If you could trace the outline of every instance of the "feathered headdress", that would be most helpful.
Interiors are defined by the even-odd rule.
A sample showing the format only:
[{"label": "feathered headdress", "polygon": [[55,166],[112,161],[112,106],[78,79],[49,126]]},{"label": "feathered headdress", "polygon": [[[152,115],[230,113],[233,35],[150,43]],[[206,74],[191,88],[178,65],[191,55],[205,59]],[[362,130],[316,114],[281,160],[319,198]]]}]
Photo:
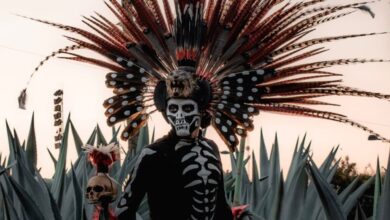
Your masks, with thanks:
[{"label": "feathered headdress", "polygon": [[[195,93],[205,91],[201,103],[211,119],[211,123],[228,147],[233,151],[238,142],[237,136],[245,136],[247,132],[253,130],[253,117],[263,111],[326,119],[348,124],[362,129],[384,141],[390,141],[361,124],[349,119],[343,115],[313,108],[309,106],[332,105],[315,98],[333,95],[371,97],[388,100],[390,96],[356,89],[345,86],[336,77],[340,75],[325,70],[329,67],[353,63],[384,62],[384,60],[362,59],[338,59],[312,62],[307,59],[326,51],[320,44],[337,40],[381,34],[373,33],[333,36],[302,40],[307,36],[319,25],[348,15],[356,10],[368,10],[367,2],[330,6],[320,5],[326,0],[314,0],[292,3],[281,0],[180,0],[169,1],[145,0],[124,1],[121,5],[115,0],[110,0],[106,5],[120,21],[120,26],[101,15],[85,17],[84,22],[93,30],[89,31],[80,28],[34,19],[35,20],[74,33],[77,37],[66,37],[75,44],[59,50],[53,56],[59,54],[70,55],[63,58],[97,65],[112,70],[106,77],[106,86],[113,89],[114,96],[104,102],[108,126],[127,120],[131,121],[121,134],[122,139],[126,140],[136,134],[156,108],[161,111],[167,98],[176,96],[191,97]],[[103,56],[103,58],[87,57],[71,52],[82,48],[93,51]]]}]

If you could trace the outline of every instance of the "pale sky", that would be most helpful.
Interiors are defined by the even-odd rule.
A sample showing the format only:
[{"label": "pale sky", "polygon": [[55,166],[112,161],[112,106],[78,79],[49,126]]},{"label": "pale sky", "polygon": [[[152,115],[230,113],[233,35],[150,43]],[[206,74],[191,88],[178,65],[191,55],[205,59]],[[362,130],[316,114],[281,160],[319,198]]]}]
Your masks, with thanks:
[{"label": "pale sky", "polygon": [[[8,154],[8,146],[5,125],[6,119],[11,127],[16,129],[21,139],[27,138],[31,115],[34,111],[38,146],[38,164],[44,176],[50,176],[53,171],[53,165],[46,149],[50,148],[57,156],[58,151],[54,150],[53,101],[53,93],[58,89],[64,89],[65,115],[71,112],[73,120],[84,142],[98,122],[106,136],[110,136],[111,129],[105,123],[103,100],[111,96],[111,92],[104,84],[106,70],[94,66],[56,59],[52,59],[35,75],[28,89],[29,96],[26,110],[18,110],[17,97],[24,87],[33,69],[45,56],[58,49],[71,44],[61,36],[65,33],[54,28],[15,16],[14,13],[66,24],[85,27],[81,22],[81,15],[92,15],[95,10],[111,18],[112,16],[101,0],[33,0],[6,1],[2,0],[0,10],[0,60],[2,68],[0,75],[0,98],[2,109],[0,113],[0,150],[3,154]],[[248,145],[258,154],[260,126],[263,128],[269,152],[276,131],[278,132],[282,167],[287,171],[296,139],[307,133],[307,138],[312,141],[312,151],[317,162],[321,163],[332,147],[340,145],[339,157],[349,155],[352,161],[357,162],[361,170],[370,163],[374,166],[378,155],[383,166],[387,161],[390,145],[375,141],[367,141],[368,134],[351,126],[325,120],[287,116],[262,112],[255,120],[256,129],[249,135]],[[329,109],[347,115],[352,119],[366,125],[390,139],[390,101],[364,98],[333,97],[327,100],[344,105],[340,107],[333,107]],[[368,14],[359,11],[345,18],[318,27],[311,37],[390,31],[390,5],[386,0],[370,6],[376,15],[374,20]],[[318,56],[318,60],[345,58],[379,58],[390,59],[390,34],[378,36],[347,40],[325,45],[330,51]],[[360,64],[334,68],[337,72],[344,74],[344,85],[362,89],[390,94],[390,63]],[[157,112],[152,116],[151,127],[157,123],[156,136],[160,137],[168,132],[169,127]],[[208,137],[216,141],[222,151],[227,149],[213,130],[209,129]],[[75,160],[75,149],[70,147],[69,162]],[[342,1],[330,0],[336,3]]]}]

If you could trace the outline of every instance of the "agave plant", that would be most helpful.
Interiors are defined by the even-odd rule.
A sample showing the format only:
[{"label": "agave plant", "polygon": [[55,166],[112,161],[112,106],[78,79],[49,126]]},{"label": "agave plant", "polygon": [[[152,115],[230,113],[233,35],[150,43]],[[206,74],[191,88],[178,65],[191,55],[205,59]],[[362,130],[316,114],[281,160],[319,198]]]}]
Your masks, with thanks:
[{"label": "agave plant", "polygon": [[[84,195],[88,179],[96,172],[87,159],[85,153],[81,150],[84,144],[96,145],[117,142],[117,136],[119,129],[113,129],[112,134],[112,138],[107,142],[98,125],[94,130],[86,142],[82,141],[72,121],[68,118],[65,128],[58,159],[48,150],[55,167],[55,171],[53,177],[49,179],[44,179],[40,174],[36,167],[37,161],[37,149],[34,125],[34,117],[31,123],[30,131],[26,143],[25,141],[22,145],[15,130],[12,133],[7,123],[7,129],[10,152],[7,162],[0,166],[0,219],[73,219],[77,220],[84,219],[90,219],[93,212],[94,207],[86,202]],[[122,164],[118,163],[113,165],[110,175],[119,183],[123,185],[127,176],[133,165],[138,152],[141,148],[149,143],[148,127],[144,127],[141,131],[136,149],[127,153]],[[68,171],[66,169],[66,163],[68,147],[68,138],[71,131],[78,155],[78,158]],[[141,206],[140,215],[146,215],[147,207]],[[111,205],[115,206],[116,202]]]},{"label": "agave plant", "polygon": [[[305,138],[297,143],[289,171],[285,179],[280,168],[278,140],[276,136],[269,159],[262,132],[260,138],[260,159],[258,164],[252,152],[252,172],[250,176],[245,168],[250,158],[244,158],[245,139],[241,141],[240,150],[236,153],[231,155],[232,171],[225,174],[225,185],[227,197],[233,205],[249,204],[248,210],[244,213],[243,218],[267,220],[281,219],[320,220],[325,219],[344,220],[356,205],[356,220],[370,219],[377,220],[390,219],[390,210],[386,209],[386,204],[390,204],[390,159],[383,184],[378,165],[377,174],[361,185],[357,187],[357,180],[350,184],[343,192],[337,193],[329,183],[335,174],[338,162],[333,163],[338,148],[332,150],[322,165],[318,168],[311,158],[310,151],[310,143],[306,147]],[[55,167],[54,177],[47,179],[42,178],[36,166],[37,162],[37,148],[33,117],[31,122],[30,131],[26,142],[21,143],[16,131],[12,132],[7,123],[7,131],[9,143],[10,153],[6,161],[0,154],[0,220],[29,219],[76,219],[90,219],[93,212],[94,207],[86,202],[84,194],[88,179],[96,172],[87,159],[82,149],[83,144],[105,144],[117,141],[118,129],[113,128],[111,140],[105,139],[98,125],[87,140],[83,142],[69,116],[65,127],[59,155],[57,160],[49,150]],[[136,147],[125,153],[122,163],[116,162],[109,173],[119,184],[124,185],[128,176],[134,165],[139,152],[145,146],[149,144],[149,133],[147,125],[141,130]],[[375,182],[374,215],[368,219],[357,203],[357,202],[367,188]],[[66,169],[68,141],[71,134],[78,154],[77,159],[70,169]],[[138,219],[148,220],[148,208],[146,198],[138,209]],[[111,206],[116,206],[117,200]]]},{"label": "agave plant", "polygon": [[[310,153],[310,143],[305,146],[305,136],[302,141],[297,140],[290,167],[286,178],[283,178],[283,173],[280,169],[279,150],[278,138],[276,136],[269,159],[263,135],[261,132],[260,137],[260,161],[258,165],[252,151],[252,158],[251,171],[252,180],[249,179],[249,175],[244,167],[249,162],[249,157],[244,159],[243,155],[245,143],[245,140],[241,140],[240,149],[235,155],[231,154],[232,168],[232,172],[226,174],[225,178],[227,194],[233,204],[249,204],[246,214],[246,218],[250,219],[283,220],[287,219],[292,220],[345,220],[350,212],[356,207],[356,220],[370,219],[377,220],[384,220],[390,218],[390,211],[384,207],[390,202],[390,174],[389,170],[390,166],[390,160],[389,162],[386,177],[384,183],[381,183],[380,171],[378,166],[376,177],[372,177],[359,187],[357,178],[344,190],[338,193],[330,183],[335,174],[339,161],[335,162],[335,158],[338,148],[333,149],[319,168],[317,166],[312,159]],[[371,218],[367,218],[357,202],[364,193],[375,181],[376,187],[374,210],[374,214]]]}]

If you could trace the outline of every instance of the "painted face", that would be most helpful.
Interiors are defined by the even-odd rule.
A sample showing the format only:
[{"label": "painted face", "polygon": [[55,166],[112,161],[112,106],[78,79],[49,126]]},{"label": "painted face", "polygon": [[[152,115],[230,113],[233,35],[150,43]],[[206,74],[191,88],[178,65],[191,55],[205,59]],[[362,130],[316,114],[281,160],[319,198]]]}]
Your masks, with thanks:
[{"label": "painted face", "polygon": [[175,131],[177,136],[182,137],[189,137],[200,125],[200,115],[198,107],[198,104],[194,101],[190,99],[177,99],[173,98],[168,100],[166,111],[166,114],[169,122]]}]

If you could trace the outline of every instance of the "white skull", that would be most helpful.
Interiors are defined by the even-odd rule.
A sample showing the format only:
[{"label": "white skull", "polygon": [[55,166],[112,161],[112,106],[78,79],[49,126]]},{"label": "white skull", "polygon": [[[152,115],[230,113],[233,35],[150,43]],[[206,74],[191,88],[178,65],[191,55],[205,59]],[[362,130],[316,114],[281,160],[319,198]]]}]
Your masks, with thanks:
[{"label": "white skull", "polygon": [[104,200],[112,201],[116,199],[118,189],[116,181],[114,180],[106,174],[98,173],[98,175],[94,176],[93,177],[89,179],[85,195],[89,203],[96,204],[96,203],[105,202]]},{"label": "white skull", "polygon": [[192,136],[191,135],[200,125],[200,112],[199,114],[198,104],[194,101],[190,99],[179,99],[173,98],[168,100],[166,111],[166,113],[168,120],[171,125],[175,130],[177,136],[184,137]]}]

